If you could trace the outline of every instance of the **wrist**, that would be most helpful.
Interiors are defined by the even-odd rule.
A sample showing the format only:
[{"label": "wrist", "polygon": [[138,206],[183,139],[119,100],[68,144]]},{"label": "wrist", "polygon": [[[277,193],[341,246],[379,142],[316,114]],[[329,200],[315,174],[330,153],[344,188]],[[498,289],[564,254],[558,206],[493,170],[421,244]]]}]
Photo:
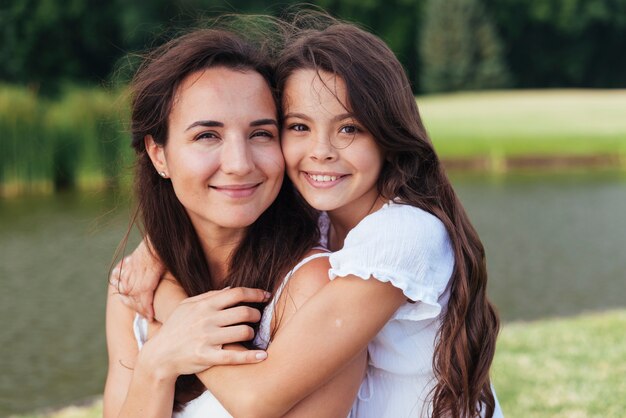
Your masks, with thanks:
[{"label": "wrist", "polygon": [[143,380],[149,381],[156,385],[165,385],[174,384],[178,376],[163,358],[157,350],[158,346],[152,342],[154,340],[148,340],[143,346],[139,353],[133,374],[139,374]]}]

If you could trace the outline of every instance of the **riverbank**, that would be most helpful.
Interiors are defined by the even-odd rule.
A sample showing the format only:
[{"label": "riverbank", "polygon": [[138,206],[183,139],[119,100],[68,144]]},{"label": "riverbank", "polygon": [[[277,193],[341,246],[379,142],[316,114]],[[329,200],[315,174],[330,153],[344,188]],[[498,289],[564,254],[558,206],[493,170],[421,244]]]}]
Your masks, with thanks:
[{"label": "riverbank", "polygon": [[[500,337],[493,370],[493,379],[502,408],[507,418],[525,417],[550,418],[568,417],[603,418],[617,418],[626,416],[626,355],[626,347],[623,343],[623,331],[626,327],[626,309],[600,313],[592,313],[569,318],[548,319],[530,322],[518,322],[505,324]],[[74,406],[55,411],[19,416],[19,418],[94,418],[102,416],[102,402],[97,399],[86,406],[78,407]]]},{"label": "riverbank", "polygon": [[[560,170],[572,168],[617,168],[626,170],[626,90],[507,90],[420,96],[416,98],[424,121],[438,153],[449,169],[496,173],[517,170]],[[127,99],[123,90],[113,92],[100,89],[70,89],[56,100],[42,99],[24,88],[0,85],[0,127],[4,135],[0,145],[0,197],[25,193],[51,193],[54,189],[127,183],[133,158],[129,145]]]}]

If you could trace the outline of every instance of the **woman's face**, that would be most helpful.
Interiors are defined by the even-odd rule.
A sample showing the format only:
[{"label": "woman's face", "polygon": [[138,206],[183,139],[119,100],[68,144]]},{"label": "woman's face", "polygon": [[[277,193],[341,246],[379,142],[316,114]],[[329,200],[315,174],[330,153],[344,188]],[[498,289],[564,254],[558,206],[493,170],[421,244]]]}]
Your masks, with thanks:
[{"label": "woman's face", "polygon": [[294,72],[287,80],[283,93],[285,116],[282,135],[282,146],[289,176],[306,201],[316,209],[330,212],[343,210],[359,214],[365,206],[369,211],[378,196],[377,182],[383,163],[382,153],[371,134],[355,119],[347,105],[348,99],[347,91],[344,80],[328,72],[303,69]]},{"label": "woman's face", "polygon": [[148,136],[146,144],[156,169],[171,179],[176,195],[186,210],[197,230],[210,232],[213,228],[244,228],[253,223],[272,203],[280,190],[284,169],[284,162],[280,147],[276,107],[267,83],[261,75],[253,71],[237,71],[221,67],[216,67],[189,75],[181,84],[175,95],[169,119],[168,141],[164,147],[157,146]]}]

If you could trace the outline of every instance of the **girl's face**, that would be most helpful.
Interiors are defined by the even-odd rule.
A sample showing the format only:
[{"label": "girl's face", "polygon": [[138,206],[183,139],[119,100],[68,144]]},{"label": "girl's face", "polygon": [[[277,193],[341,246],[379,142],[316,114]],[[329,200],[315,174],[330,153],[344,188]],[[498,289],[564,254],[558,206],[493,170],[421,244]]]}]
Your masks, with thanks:
[{"label": "girl's face", "polygon": [[348,106],[348,93],[343,79],[328,72],[304,69],[295,71],[288,79],[283,92],[285,115],[282,136],[282,146],[289,176],[306,201],[316,209],[331,212],[360,213],[369,211],[378,197],[377,182],[383,163],[382,153],[371,134],[353,116]]},{"label": "girl's face", "polygon": [[221,67],[217,67],[189,75],[181,84],[174,98],[169,120],[168,142],[163,147],[156,145],[150,136],[146,138],[146,146],[157,171],[165,173],[171,179],[176,195],[186,210],[198,232],[205,231],[209,228],[242,228],[250,225],[271,205],[280,190],[284,171],[284,162],[280,147],[276,107],[267,83],[261,75],[253,71],[237,71]]}]

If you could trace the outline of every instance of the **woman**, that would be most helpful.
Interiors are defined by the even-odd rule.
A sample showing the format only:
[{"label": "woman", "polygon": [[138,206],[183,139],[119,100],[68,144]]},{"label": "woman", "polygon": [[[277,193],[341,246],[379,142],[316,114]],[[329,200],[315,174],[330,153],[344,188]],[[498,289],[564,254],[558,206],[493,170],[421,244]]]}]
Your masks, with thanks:
[{"label": "woman", "polygon": [[[498,318],[486,295],[487,277],[483,247],[448,180],[422,124],[406,75],[392,52],[380,39],[351,25],[332,22],[318,31],[306,20],[306,29],[297,31],[287,43],[277,65],[277,80],[284,108],[282,143],[289,176],[310,206],[327,212],[329,225],[321,232],[333,254],[330,258],[332,282],[313,296],[274,339],[265,362],[252,365],[212,368],[200,375],[203,382],[226,407],[245,416],[245,403],[237,403],[237,388],[258,403],[264,401],[262,416],[280,416],[304,389],[286,395],[280,390],[297,377],[281,370],[281,361],[292,362],[301,375],[299,385],[315,386],[369,343],[369,367],[350,416],[358,417],[397,417],[424,416],[447,417],[502,416],[488,377],[498,330]],[[278,378],[264,379],[276,370],[282,371]]]},{"label": "woman", "polygon": [[[271,74],[266,57],[254,46],[232,33],[218,30],[200,30],[179,38],[156,50],[139,70],[133,82],[132,121],[133,146],[137,154],[136,192],[145,229],[156,254],[178,281],[165,290],[171,295],[202,295],[179,302],[180,298],[163,296],[161,305],[170,318],[161,329],[144,329],[144,324],[122,302],[116,289],[111,285],[107,305],[107,337],[109,364],[104,400],[104,416],[171,416],[173,408],[181,411],[179,417],[192,417],[196,413],[227,417],[227,413],[193,375],[216,364],[261,362],[268,354],[259,350],[247,352],[239,345],[224,347],[230,343],[251,340],[254,335],[252,328],[244,323],[256,323],[261,315],[257,310],[240,304],[272,301],[258,334],[267,338],[290,321],[294,311],[326,282],[327,260],[319,250],[312,250],[319,237],[311,212],[301,204],[288,181],[283,182],[284,164],[278,140],[278,114],[272,91]],[[365,351],[359,359],[320,389],[311,391],[311,399],[324,402],[326,414],[346,416],[362,375]],[[302,401],[294,409],[308,410],[307,401]],[[329,396],[340,386],[345,396]],[[254,342],[263,346],[267,341],[257,338]],[[267,320],[274,312],[278,315],[271,323]],[[153,334],[147,342],[143,333]]]}]

